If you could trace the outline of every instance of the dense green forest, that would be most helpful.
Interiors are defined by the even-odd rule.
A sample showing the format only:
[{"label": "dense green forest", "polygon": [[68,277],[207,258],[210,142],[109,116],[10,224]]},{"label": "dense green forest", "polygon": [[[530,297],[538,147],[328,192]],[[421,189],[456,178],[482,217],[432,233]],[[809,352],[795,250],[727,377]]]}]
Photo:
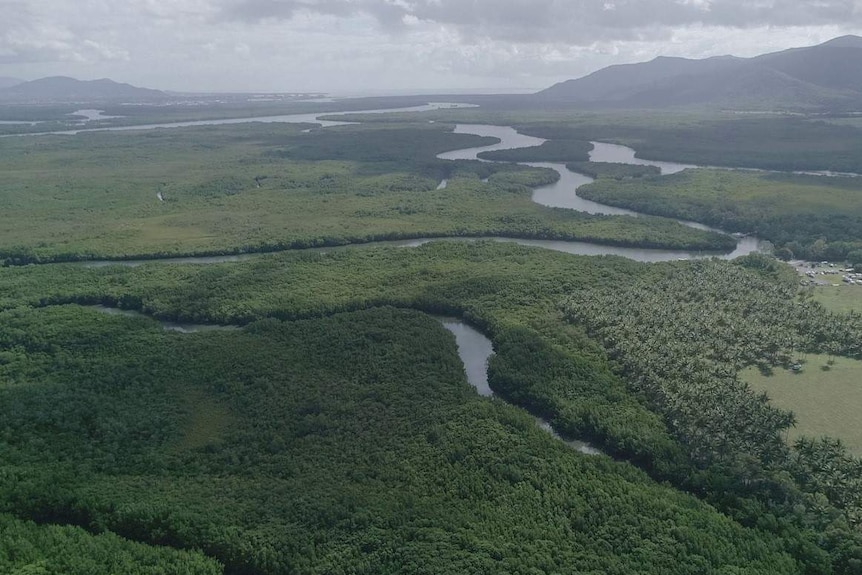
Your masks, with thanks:
[{"label": "dense green forest", "polygon": [[[0,167],[3,171],[4,225],[0,230],[0,257],[15,263],[117,257],[255,252],[420,237],[501,235],[526,238],[582,240],[615,245],[730,251],[734,244],[729,238],[687,228],[671,221],[598,216],[544,207],[531,202],[532,188],[559,178],[553,170],[535,170],[507,164],[444,161],[434,157],[442,151],[492,143],[491,139],[451,133],[451,126],[424,123],[341,127],[305,132],[307,125],[251,124],[137,132],[112,132],[0,139]],[[444,177],[449,183],[445,189],[435,189]]]},{"label": "dense green forest", "polygon": [[[696,493],[743,524],[771,537],[811,573],[855,573],[862,558],[862,539],[852,526],[858,514],[852,489],[824,490],[831,481],[803,450],[784,448],[779,435],[792,419],[733,381],[736,368],[746,364],[780,365],[794,349],[829,347],[833,353],[859,355],[861,329],[846,317],[832,316],[814,303],[794,301],[794,279],[767,257],[750,257],[737,264],[713,262],[648,265],[617,258],[577,257],[491,242],[464,244],[440,242],[413,249],[356,249],[324,254],[292,253],[262,256],[246,262],[208,266],[149,264],[135,268],[87,268],[69,264],[1,269],[0,277],[6,318],[63,313],[124,328],[136,324],[141,340],[131,345],[132,371],[162,370],[169,352],[148,338],[167,338],[172,350],[196,340],[227,346],[211,357],[205,349],[183,355],[185,365],[195,365],[197,355],[208,357],[200,371],[246,397],[255,382],[273,394],[272,375],[256,376],[251,366],[232,384],[230,361],[245,347],[236,339],[247,335],[221,332],[183,336],[162,333],[144,319],[102,318],[68,307],[22,312],[21,307],[69,303],[118,305],[165,318],[251,326],[263,318],[294,320],[389,305],[461,316],[490,334],[497,353],[489,368],[490,384],[500,395],[549,419],[562,434],[589,439],[611,454],[635,464],[654,477]],[[20,370],[38,375],[37,362],[26,353],[16,359],[10,349],[5,369],[20,381],[11,388],[26,397],[28,389]],[[740,342],[718,357],[700,348],[719,336]],[[170,417],[181,417],[184,403],[169,399],[161,434],[171,434]],[[40,338],[36,347],[48,365],[65,365],[49,354],[59,345]],[[153,451],[124,450],[124,457],[152,466]],[[242,419],[229,407],[193,400],[209,412]],[[325,368],[362,364],[353,356],[336,361],[328,354]],[[270,350],[271,360],[281,367],[300,362]],[[641,333],[652,333],[655,349],[638,347]],[[460,370],[449,339],[449,360],[433,359]],[[840,462],[844,456],[817,451],[816,458]],[[722,319],[702,321],[711,304]],[[230,565],[233,551],[220,551],[215,557]],[[382,360],[380,365],[403,370],[402,361]],[[29,326],[9,329],[12,335],[34,333]],[[120,339],[118,335],[98,336],[99,345]],[[168,441],[168,435],[153,436],[137,431],[151,441]],[[126,380],[115,370],[103,382]],[[348,333],[348,327],[323,329],[326,333]],[[458,374],[463,397],[472,396]],[[265,323],[260,325],[290,329],[291,324]],[[734,413],[738,421],[730,426],[726,414]],[[87,341],[80,332],[67,340]],[[139,380],[155,382],[151,371]],[[212,437],[212,429],[192,436]],[[168,377],[171,382],[199,376]],[[146,357],[160,358],[154,366]],[[428,413],[428,405],[414,413]]]},{"label": "dense green forest", "polygon": [[[39,309],[15,309],[3,312],[1,343],[5,350],[0,425],[5,470],[0,486],[0,509],[43,522],[79,525],[100,534],[94,541],[118,544],[111,532],[159,546],[199,549],[223,562],[227,573],[486,573],[585,572],[620,573],[802,573],[803,566],[791,557],[791,541],[739,526],[696,499],[655,483],[627,465],[577,454],[537,428],[530,417],[500,402],[482,399],[467,385],[452,337],[434,320],[421,314],[385,308],[297,322],[263,320],[238,331],[183,335],[164,331],[148,320],[106,315],[73,305]],[[170,552],[148,555],[141,546],[116,559],[135,567],[145,560],[161,572],[181,572]],[[66,559],[49,557],[40,564],[55,573]],[[188,572],[214,566],[190,555]],[[25,535],[41,543],[33,526]]]},{"label": "dense green forest", "polygon": [[199,552],[191,552],[133,542],[108,532],[95,535],[79,527],[63,525],[40,525],[32,521],[22,520],[5,513],[0,513],[0,572],[15,575],[114,575],[119,573],[133,575],[150,575],[154,573],[200,575],[215,575],[223,572],[222,565],[212,558],[208,558]]},{"label": "dense green forest", "polygon": [[[590,333],[600,338],[630,385],[665,415],[674,433],[702,468],[721,467],[731,471],[736,490],[747,491],[752,483],[771,483],[770,489],[793,492],[790,476],[803,486],[838,480],[851,463],[845,450],[828,443],[803,442],[790,452],[782,440],[783,431],[793,425],[793,415],[773,408],[764,395],[756,396],[737,375],[742,368],[753,365],[764,371],[793,365],[801,352],[816,352],[862,358],[862,323],[858,316],[827,315],[818,304],[805,300],[794,301],[794,276],[775,283],[750,274],[744,268],[705,261],[667,268],[665,277],[634,282],[609,293],[596,289],[573,297],[566,311],[571,320],[586,326]],[[850,522],[857,525],[862,517],[862,484],[851,480],[828,496]],[[761,266],[763,257],[748,256],[741,264]]]},{"label": "dense green forest", "polygon": [[[834,438],[786,438],[796,419],[747,387],[742,371],[787,369],[804,354],[862,358],[862,315],[831,313],[799,289],[796,273],[769,256],[646,264],[615,257],[582,257],[491,241],[435,242],[412,248],[347,245],[402,238],[503,236],[591,241],[611,245],[729,251],[736,242],[729,236],[692,229],[662,217],[597,216],[535,205],[532,190],[557,179],[555,171],[522,167],[512,161],[555,161],[596,179],[583,196],[655,214],[704,222],[769,238],[787,255],[835,259],[861,253],[856,180],[695,169],[662,178],[653,167],[588,162],[591,139],[631,144],[645,157],[714,165],[861,171],[858,129],[803,118],[573,113],[565,110],[508,110],[490,107],[391,116],[354,115],[365,124],[333,127],[255,123],[162,130],[0,139],[4,205],[0,235],[0,346],[0,572],[24,573],[670,573],[852,575],[862,572],[862,484],[859,462]],[[489,337],[495,347],[486,372],[496,398],[481,398],[468,384],[453,336],[430,314],[459,317]],[[344,103],[251,105],[237,102],[192,110],[137,108],[114,124],[344,109]],[[440,161],[440,152],[493,143],[492,139],[452,133],[454,122],[490,122],[550,140],[538,148],[492,152],[479,161]],[[135,267],[47,262],[263,252],[238,262],[207,265],[152,262]],[[535,425],[539,415],[563,438],[587,440],[606,455],[585,457]],[[171,331],[158,320],[205,324],[214,329],[192,333]],[[47,106],[37,118],[60,124],[65,109]],[[340,250],[299,250],[339,244]]]},{"label": "dense green forest", "polygon": [[578,189],[578,195],[599,202],[653,214],[702,222],[731,231],[753,233],[774,243],[784,258],[862,262],[862,179],[851,177],[829,177],[700,169],[689,170],[668,176],[619,182],[610,180],[599,181]]}]

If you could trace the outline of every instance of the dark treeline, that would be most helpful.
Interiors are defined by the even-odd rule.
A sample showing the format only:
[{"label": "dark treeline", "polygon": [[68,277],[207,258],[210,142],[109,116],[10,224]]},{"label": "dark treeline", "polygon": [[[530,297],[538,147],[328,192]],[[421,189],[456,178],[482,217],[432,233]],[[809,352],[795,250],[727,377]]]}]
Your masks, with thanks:
[{"label": "dark treeline", "polygon": [[34,522],[20,519],[5,513],[0,513],[0,572],[18,575],[115,575],[121,573],[125,575],[150,575],[155,573],[201,575],[214,575],[223,573],[223,567],[219,562],[200,553],[154,546],[130,541],[108,532],[95,535],[79,527],[64,525],[40,525]]},{"label": "dark treeline", "polygon": [[583,174],[596,179],[603,178],[608,178],[616,180],[635,178],[639,178],[647,176],[658,176],[661,172],[659,168],[655,166],[639,165],[605,162],[569,162],[566,167],[571,171]]},{"label": "dark treeline", "polygon": [[486,160],[510,162],[565,162],[588,161],[589,157],[589,152],[593,147],[590,142],[575,140],[550,140],[538,146],[532,147],[481,152],[478,157]]}]

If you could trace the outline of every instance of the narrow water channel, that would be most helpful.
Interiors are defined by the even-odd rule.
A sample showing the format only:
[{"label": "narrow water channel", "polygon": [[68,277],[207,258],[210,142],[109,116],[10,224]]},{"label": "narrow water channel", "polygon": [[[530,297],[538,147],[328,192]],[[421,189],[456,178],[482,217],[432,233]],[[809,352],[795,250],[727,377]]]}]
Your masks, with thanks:
[{"label": "narrow water channel", "polygon": [[[0,137],[17,137],[55,135],[75,135],[88,132],[101,131],[126,131],[179,128],[201,126],[238,124],[255,122],[264,123],[295,123],[318,124],[320,128],[356,124],[356,122],[317,119],[323,116],[340,116],[352,114],[375,114],[407,112],[420,112],[436,110],[477,107],[476,105],[444,102],[433,102],[425,105],[412,107],[334,112],[295,114],[268,116],[173,122],[120,126],[113,126],[86,128],[45,132],[1,135]],[[88,118],[101,120],[117,118],[122,116],[97,116]],[[82,110],[78,112],[91,112],[102,113],[98,110]]]},{"label": "narrow water channel", "polygon": [[108,315],[117,315],[129,317],[137,317],[146,318],[159,323],[164,330],[186,334],[209,331],[234,331],[241,328],[235,325],[201,324],[168,321],[155,318],[138,311],[117,308],[100,305],[93,306],[85,306]]},{"label": "narrow water channel", "polygon": [[[563,163],[545,162],[516,162],[521,165],[554,170],[560,175],[556,182],[535,189],[532,196],[533,201],[543,206],[570,209],[596,215],[620,215],[636,217],[644,215],[636,211],[610,206],[582,198],[576,194],[579,188],[595,181],[591,177],[571,171]],[[494,137],[501,141],[496,144],[453,151],[437,155],[439,159],[489,161],[478,157],[483,152],[539,146],[547,140],[519,134],[514,128],[476,124],[457,124],[454,133]],[[698,166],[668,162],[660,162],[638,159],[633,149],[620,145],[591,142],[593,149],[590,153],[590,161],[657,166],[663,176]],[[759,239],[750,236],[738,240],[736,249],[723,257],[731,259],[762,249],[763,244]],[[676,252],[672,255],[656,254],[657,259],[643,259],[636,257],[639,261],[666,261],[672,259],[688,259],[718,255],[693,252]],[[696,222],[675,219],[680,224],[697,229],[730,235],[725,231]],[[651,252],[665,250],[636,249],[634,253],[648,257]],[[627,257],[631,256],[623,253],[613,253]],[[580,255],[601,255],[596,253]]]},{"label": "narrow water channel", "polygon": [[[458,319],[453,318],[437,317],[444,327],[452,333],[455,337],[459,355],[463,361],[468,381],[482,397],[491,397],[495,396],[488,383],[487,370],[488,360],[494,353],[491,341],[481,333]],[[538,426],[573,449],[588,455],[602,455],[601,451],[587,443],[582,441],[564,439],[555,432],[549,422],[541,418],[533,416]]]},{"label": "narrow water channel", "polygon": [[[757,238],[749,237],[740,239],[735,250],[729,253],[711,252],[707,251],[699,252],[676,250],[611,246],[586,242],[559,240],[546,240],[491,236],[469,237],[458,236],[454,237],[425,237],[403,240],[377,241],[360,244],[349,244],[329,247],[294,249],[270,253],[303,252],[326,253],[339,250],[383,247],[414,248],[433,242],[463,242],[492,241],[502,243],[514,243],[524,246],[541,248],[573,255],[594,256],[610,255],[623,257],[645,263],[651,263],[716,257],[722,259],[731,259],[753,252],[760,248],[761,243]],[[227,255],[205,256],[184,256],[142,259],[106,260],[90,260],[71,262],[71,265],[96,268],[110,266],[136,267],[149,263],[160,263],[190,265],[204,265],[245,261],[266,256],[266,252]]]},{"label": "narrow water channel", "polygon": [[[593,178],[570,171],[561,163],[539,162],[518,162],[523,165],[554,170],[559,174],[560,178],[557,182],[536,188],[533,193],[532,200],[537,203],[549,207],[557,207],[576,210],[592,214],[621,215],[639,216],[637,212],[605,205],[578,197],[575,192],[579,187],[594,182]],[[500,142],[496,144],[447,152],[436,156],[440,159],[449,160],[477,160],[491,163],[479,157],[479,153],[501,150],[535,147],[543,144],[546,140],[521,134],[511,127],[476,124],[457,124],[454,133],[465,134],[499,138]]]},{"label": "narrow water channel", "polygon": [[[484,397],[496,397],[490,387],[487,374],[488,360],[494,354],[492,342],[483,334],[457,318],[441,317],[434,317],[455,336],[458,354],[462,361],[468,382]],[[199,324],[175,322],[158,319],[135,310],[128,310],[100,305],[86,306],[106,315],[115,315],[148,319],[159,323],[164,330],[187,334],[210,331],[234,331],[242,328],[238,325]],[[537,417],[533,417],[539,427],[577,451],[590,455],[599,455],[603,453],[586,442],[564,439],[555,432],[549,422]]]},{"label": "narrow water channel", "polygon": [[621,145],[598,142],[591,142],[593,149],[590,153],[590,161],[595,162],[621,163],[626,164],[659,167],[661,175],[667,175],[677,173],[686,169],[697,168],[700,166],[679,163],[648,160],[641,159],[636,157],[636,153],[634,149]]}]

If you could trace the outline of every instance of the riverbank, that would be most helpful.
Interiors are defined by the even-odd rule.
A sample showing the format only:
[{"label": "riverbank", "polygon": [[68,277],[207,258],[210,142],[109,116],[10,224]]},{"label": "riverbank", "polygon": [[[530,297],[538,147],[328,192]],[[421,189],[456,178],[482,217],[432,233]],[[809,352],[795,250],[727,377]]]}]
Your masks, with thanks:
[{"label": "riverbank", "polygon": [[[14,169],[16,176],[7,183],[7,229],[1,230],[2,259],[21,264],[55,261],[227,255],[412,238],[489,236],[586,242],[600,245],[666,249],[676,251],[730,252],[736,243],[727,237],[684,229],[670,220],[597,216],[537,205],[531,198],[535,189],[557,180],[559,172],[514,165],[434,159],[441,151],[493,143],[493,139],[451,133],[451,127],[435,124],[381,127],[345,126],[304,134],[300,125],[279,125],[275,133],[267,124],[251,124],[136,133],[96,133],[66,138],[4,140],[0,168]],[[224,146],[200,146],[203,141],[222,141]],[[447,180],[446,188],[437,189],[442,178]],[[72,163],[60,168],[61,157]]]},{"label": "riverbank", "polygon": [[[494,352],[492,342],[488,337],[459,318],[440,316],[434,316],[445,328],[453,334],[468,383],[475,388],[479,395],[490,398],[496,396],[489,383],[488,374],[488,362]],[[179,322],[155,318],[145,314],[141,310],[125,309],[98,304],[100,305],[87,306],[103,314],[152,319],[159,323],[164,330],[185,334],[218,331],[232,331],[242,329],[240,325],[225,325],[210,323],[197,323]],[[537,426],[573,449],[588,455],[599,455],[603,452],[586,442],[573,439],[564,439],[555,431],[550,423],[539,416],[535,416]]]}]

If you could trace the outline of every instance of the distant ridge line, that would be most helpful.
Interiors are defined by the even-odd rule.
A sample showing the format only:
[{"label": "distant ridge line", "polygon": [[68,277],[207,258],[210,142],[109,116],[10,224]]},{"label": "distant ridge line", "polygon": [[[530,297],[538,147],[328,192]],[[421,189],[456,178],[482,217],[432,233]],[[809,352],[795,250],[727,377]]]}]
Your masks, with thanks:
[{"label": "distant ridge line", "polygon": [[564,81],[535,94],[534,99],[550,103],[565,103],[597,108],[663,108],[691,106],[772,110],[781,109],[806,110],[862,110],[862,37],[847,34],[815,46],[790,49],[749,58],[719,56],[703,59],[693,59],[660,56],[648,62],[610,66],[580,78]]}]

